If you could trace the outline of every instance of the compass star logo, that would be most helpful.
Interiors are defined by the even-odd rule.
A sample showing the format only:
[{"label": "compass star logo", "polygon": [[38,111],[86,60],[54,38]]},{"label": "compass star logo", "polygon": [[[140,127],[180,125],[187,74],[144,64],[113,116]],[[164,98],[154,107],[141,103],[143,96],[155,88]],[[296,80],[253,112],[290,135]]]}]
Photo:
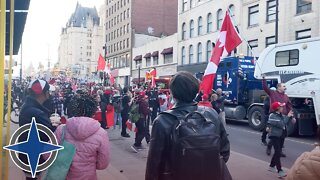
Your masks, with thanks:
[{"label": "compass star logo", "polygon": [[[2,148],[10,151],[11,158],[16,165],[21,169],[27,172],[30,172],[33,178],[36,176],[36,173],[43,171],[50,167],[55,160],[57,156],[57,152],[63,149],[63,146],[58,145],[58,142],[55,136],[50,129],[45,126],[41,124],[36,123],[35,118],[33,118],[31,123],[23,126],[16,130],[11,137],[10,144]],[[41,154],[52,153],[49,159],[43,163],[39,165],[39,161]],[[27,155],[28,161],[28,165],[22,162],[18,157],[18,153],[21,153]],[[18,142],[19,137],[27,131],[29,131],[27,140],[23,142]],[[49,142],[45,142],[41,141],[39,135],[39,131],[43,132],[49,139]]]}]

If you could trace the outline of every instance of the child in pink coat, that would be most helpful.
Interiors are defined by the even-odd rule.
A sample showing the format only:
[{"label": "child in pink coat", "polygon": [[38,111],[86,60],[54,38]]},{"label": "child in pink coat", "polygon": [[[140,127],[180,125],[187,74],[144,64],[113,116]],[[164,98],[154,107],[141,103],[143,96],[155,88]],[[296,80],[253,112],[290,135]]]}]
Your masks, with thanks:
[{"label": "child in pink coat", "polygon": [[[97,180],[96,170],[106,169],[109,163],[109,151],[110,153],[109,139],[106,131],[101,128],[99,122],[91,119],[96,110],[97,106],[95,99],[86,93],[82,93],[74,96],[70,102],[68,108],[68,114],[69,118],[66,123],[65,134],[65,140],[72,144],[76,146],[76,153],[74,157],[66,179],[69,180]],[[56,129],[55,134],[59,142],[61,142],[62,128],[63,124]]]}]

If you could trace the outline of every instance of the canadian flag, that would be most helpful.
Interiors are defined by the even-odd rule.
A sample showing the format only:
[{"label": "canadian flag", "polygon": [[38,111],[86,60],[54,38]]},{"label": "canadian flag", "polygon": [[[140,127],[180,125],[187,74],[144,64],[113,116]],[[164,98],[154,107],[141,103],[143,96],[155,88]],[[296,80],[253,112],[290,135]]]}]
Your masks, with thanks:
[{"label": "canadian flag", "polygon": [[220,33],[213,51],[211,57],[204,74],[202,82],[200,86],[200,91],[203,90],[203,94],[209,95],[210,94],[212,90],[213,84],[220,60],[222,59],[232,52],[242,41],[232,22],[228,11],[227,11],[221,28]]}]

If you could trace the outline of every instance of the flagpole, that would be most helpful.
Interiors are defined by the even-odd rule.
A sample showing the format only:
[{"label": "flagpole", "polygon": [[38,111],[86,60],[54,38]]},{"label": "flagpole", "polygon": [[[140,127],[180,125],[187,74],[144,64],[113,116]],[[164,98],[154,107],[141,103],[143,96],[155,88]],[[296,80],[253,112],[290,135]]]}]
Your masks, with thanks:
[{"label": "flagpole", "polygon": [[[236,29],[242,40],[243,39],[246,43],[246,44],[250,51],[254,59],[255,65],[257,65],[260,71],[261,72],[262,72],[261,68],[258,63],[255,62],[257,61],[256,57],[255,53],[254,53],[252,48],[248,42],[242,35],[240,32],[240,31],[237,25],[236,27],[235,25],[233,26],[237,28]],[[233,22],[237,22],[236,21],[232,15],[234,15],[230,8],[228,8],[228,10],[230,14],[231,19],[233,24],[236,24]]]}]

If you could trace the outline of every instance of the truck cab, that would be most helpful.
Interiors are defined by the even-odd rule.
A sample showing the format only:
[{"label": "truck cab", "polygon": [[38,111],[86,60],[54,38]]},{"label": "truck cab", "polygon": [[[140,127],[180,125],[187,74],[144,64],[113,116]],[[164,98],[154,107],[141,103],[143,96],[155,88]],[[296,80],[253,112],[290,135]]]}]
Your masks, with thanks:
[{"label": "truck cab", "polygon": [[[244,56],[242,57],[228,57],[223,59],[219,64],[214,83],[214,88],[216,89],[221,88],[224,93],[228,92],[229,96],[225,102],[225,111],[227,119],[238,120],[243,120],[247,118],[250,126],[256,130],[260,130],[265,127],[265,115],[263,107],[263,102],[266,95],[262,88],[262,81],[254,77],[255,63],[254,58],[249,56]],[[269,87],[275,87],[278,81],[274,80],[268,80],[267,83]]]}]

